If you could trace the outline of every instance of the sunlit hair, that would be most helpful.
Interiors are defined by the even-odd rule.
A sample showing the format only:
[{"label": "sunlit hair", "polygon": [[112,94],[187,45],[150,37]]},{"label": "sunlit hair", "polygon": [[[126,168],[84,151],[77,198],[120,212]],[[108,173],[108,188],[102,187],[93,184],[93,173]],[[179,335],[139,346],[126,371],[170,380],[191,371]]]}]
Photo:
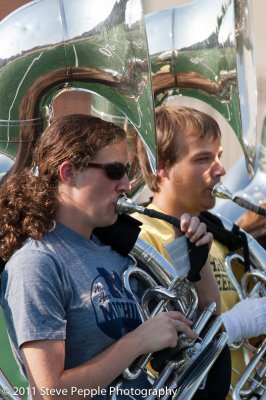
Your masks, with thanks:
[{"label": "sunlit hair", "polygon": [[[25,168],[18,173],[10,173],[2,184],[0,194],[0,210],[1,214],[0,231],[0,255],[2,259],[8,260],[15,250],[19,248],[28,237],[39,240],[51,229],[58,207],[58,201],[57,197],[59,178],[59,167],[66,160],[71,161],[76,168],[81,169],[85,167],[89,161],[96,158],[98,151],[107,146],[118,142],[126,138],[125,131],[109,122],[104,121],[96,117],[78,114],[73,114],[56,118],[48,128],[44,131],[35,147],[33,155],[33,165]],[[33,173],[38,169],[38,176]]]},{"label": "sunlit hair", "polygon": [[[195,136],[199,138],[210,137],[214,140],[221,137],[221,133],[218,124],[211,116],[192,108],[186,107],[178,107],[175,105],[167,105],[156,108],[156,115],[157,146],[158,150],[158,165],[161,167],[171,167],[179,160],[180,154],[179,142],[178,139],[182,136]],[[159,192],[160,188],[160,177],[152,173],[146,151],[142,141],[138,138],[137,148],[139,160],[143,177],[150,190],[154,192]]]}]

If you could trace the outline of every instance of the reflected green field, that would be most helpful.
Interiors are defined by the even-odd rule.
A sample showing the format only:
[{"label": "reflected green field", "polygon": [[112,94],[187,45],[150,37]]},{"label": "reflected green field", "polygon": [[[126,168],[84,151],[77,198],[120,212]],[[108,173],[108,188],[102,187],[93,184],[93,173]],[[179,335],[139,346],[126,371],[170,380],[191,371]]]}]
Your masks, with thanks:
[{"label": "reflected green field", "polygon": [[[24,390],[28,385],[27,381],[23,377],[20,373],[19,369],[13,357],[9,342],[2,310],[0,308],[0,367],[3,372],[9,381],[15,388],[19,388],[19,392],[22,394],[26,393],[26,390]],[[25,394],[22,398],[26,399],[27,397]]]}]

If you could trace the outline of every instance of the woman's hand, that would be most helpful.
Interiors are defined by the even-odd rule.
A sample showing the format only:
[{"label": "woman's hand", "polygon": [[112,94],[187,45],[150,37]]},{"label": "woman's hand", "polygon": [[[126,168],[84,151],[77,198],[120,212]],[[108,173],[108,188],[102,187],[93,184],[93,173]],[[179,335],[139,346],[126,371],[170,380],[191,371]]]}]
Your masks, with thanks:
[{"label": "woman's hand", "polygon": [[210,249],[213,240],[213,236],[211,232],[207,232],[207,228],[205,223],[201,222],[198,217],[192,217],[188,214],[186,213],[181,216],[180,221],[180,228],[187,238],[189,238],[192,243],[195,243],[196,246],[201,246],[207,243]]},{"label": "woman's hand", "polygon": [[184,315],[177,311],[171,311],[167,312],[163,312],[158,315],[147,320],[134,330],[127,335],[134,335],[134,340],[137,339],[139,348],[139,355],[155,352],[168,347],[176,347],[178,339],[177,332],[185,333],[189,338],[194,339],[198,338],[198,335],[193,332],[190,327],[192,323],[192,321],[186,318]]}]

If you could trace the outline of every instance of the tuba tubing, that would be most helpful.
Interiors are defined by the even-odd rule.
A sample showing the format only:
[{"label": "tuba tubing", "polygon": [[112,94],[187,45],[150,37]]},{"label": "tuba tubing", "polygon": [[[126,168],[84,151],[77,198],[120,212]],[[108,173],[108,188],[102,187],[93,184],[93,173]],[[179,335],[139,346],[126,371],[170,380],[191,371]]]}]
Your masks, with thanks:
[{"label": "tuba tubing", "polygon": [[[178,393],[176,400],[180,398],[190,400],[193,396],[205,378],[207,373],[225,346],[227,342],[228,337],[226,333],[219,334],[223,319],[219,316],[212,316],[216,305],[212,302],[201,314],[195,317],[198,306],[198,301],[195,289],[191,283],[182,278],[176,276],[176,270],[151,246],[148,245],[139,237],[131,253],[143,267],[144,263],[148,274],[154,275],[153,265],[162,270],[166,268],[162,273],[155,272],[160,281],[159,284],[167,288],[170,292],[175,290],[175,297],[179,296],[178,309],[181,310],[180,304],[183,304],[183,309],[186,309],[188,303],[192,301],[186,311],[185,316],[194,315],[194,323],[192,329],[200,333],[206,330],[201,341],[188,339],[184,335],[180,334],[180,339],[179,348],[174,349],[180,357],[171,357],[169,348],[153,354],[149,354],[147,358],[141,358],[141,362],[136,365],[143,371],[147,363],[153,357],[158,358],[161,367],[163,364],[163,357],[167,358],[164,362],[165,366],[154,381],[152,388],[153,393],[165,387],[176,389]],[[159,300],[159,305],[156,312],[160,312],[167,309],[167,299]],[[138,274],[143,269],[134,267],[129,267],[131,271],[125,271],[125,276],[134,274],[134,268]],[[134,379],[132,375],[138,376],[137,371],[133,370],[134,374],[128,374],[127,369],[122,377],[125,379]],[[154,310],[151,314],[146,314],[142,311],[142,315],[144,319],[155,314]],[[127,287],[126,281],[124,281],[126,288],[132,293],[131,286]],[[123,380],[117,384],[120,389],[123,385]],[[158,284],[152,278],[149,282],[155,282],[157,290]],[[146,399],[152,400],[154,398],[151,394]],[[162,276],[167,277],[167,282],[162,280]],[[143,299],[145,300],[150,297],[143,295]],[[167,400],[170,395],[161,398]],[[175,275],[171,276],[169,271],[173,272]],[[178,286],[174,289],[174,281]],[[111,399],[116,399],[115,394]],[[140,257],[144,254],[144,260]],[[161,265],[158,260],[163,261]],[[155,288],[151,286],[151,291]],[[142,309],[142,300],[140,303]],[[166,284],[170,284],[168,288]],[[210,322],[208,326],[205,325]]]},{"label": "tuba tubing", "polygon": [[19,395],[15,389],[8,380],[1,369],[0,370],[0,399],[7,400],[23,400],[21,396]]},{"label": "tuba tubing", "polygon": [[[245,370],[241,376],[233,391],[232,396],[232,400],[242,400],[250,397],[255,391],[263,380],[265,380],[266,370],[266,363],[262,364],[262,365],[257,371],[257,379],[252,382],[248,389],[243,389],[248,382],[249,379],[256,367],[262,360],[266,353],[266,338],[258,349],[256,353],[247,366]],[[261,393],[261,399],[266,398]],[[261,389],[263,390],[265,395],[265,387]]]},{"label": "tuba tubing", "polygon": [[[216,303],[214,302],[208,305],[203,311],[195,322],[193,327],[193,331],[199,335],[200,335],[212,316],[216,308]],[[176,349],[164,349],[154,354],[152,362],[152,367],[157,371],[162,369],[166,360],[168,362],[172,360],[176,350],[180,350],[180,344],[178,344]],[[189,343],[191,345],[197,342],[197,340],[191,340],[187,341],[185,335],[179,334],[179,338],[184,340],[182,344],[185,348]],[[205,337],[205,346],[207,341]],[[220,324],[218,331],[221,326]]]},{"label": "tuba tubing", "polygon": [[[265,399],[266,389],[265,379],[266,373],[266,341],[265,334],[257,347],[256,347],[251,344],[249,339],[245,339],[238,343],[234,343],[231,345],[232,349],[238,349],[242,346],[246,348],[250,355],[250,359],[246,367],[239,380],[232,391],[232,396],[233,400],[244,400],[252,398]],[[243,258],[237,254],[229,254],[225,260],[226,269],[231,280],[239,296],[240,300],[253,297],[265,297],[266,293],[266,272],[253,268],[249,271],[245,272],[239,284],[232,270],[231,264],[235,260],[239,260],[243,262]],[[250,290],[250,283],[252,288]]]},{"label": "tuba tubing", "polygon": [[[193,320],[192,330],[201,335],[200,339],[193,340],[188,338],[183,334],[179,334],[179,340],[177,346],[173,349],[164,349],[158,352],[140,357],[137,361],[124,371],[123,375],[117,384],[117,388],[122,388],[127,379],[136,379],[144,371],[148,374],[152,382],[151,392],[145,399],[154,400],[156,392],[165,388],[175,390],[175,396],[170,398],[190,400],[206,377],[209,370],[227,343],[228,335],[220,332],[222,324],[222,317],[213,315],[217,304],[211,303],[201,312],[199,312],[198,296],[194,286],[185,276],[180,276],[176,268],[172,265],[154,248],[141,239],[138,238],[130,254],[135,261],[135,266],[127,268],[122,277],[124,286],[138,302],[140,314],[143,321],[164,311],[175,309],[181,312],[188,318]],[[139,206],[123,197],[119,199],[117,207],[119,213],[128,212],[138,212],[145,213],[145,207]],[[137,299],[130,284],[130,278],[138,278],[148,286],[141,298]],[[169,399],[171,392],[165,391],[164,395],[160,397],[165,400]],[[116,399],[115,392],[111,399]],[[151,372],[149,365],[153,368]]]},{"label": "tuba tubing", "polygon": [[[0,153],[16,160],[12,171],[16,172],[31,164],[32,148],[43,130],[54,116],[54,101],[61,93],[73,90],[96,94],[112,102],[128,119],[142,138],[149,153],[152,171],[156,171],[156,144],[155,121],[147,38],[141,0],[111,0],[103,13],[97,0],[76,0],[73,4],[72,0],[39,0],[29,2],[15,10],[0,22]],[[90,103],[87,110],[90,112]]]},{"label": "tuba tubing", "polygon": [[[238,260],[243,263],[244,259],[240,254],[230,253],[225,257],[225,262],[227,273],[239,296],[241,301],[249,297],[265,297],[266,293],[266,250],[257,242],[255,238],[239,227],[241,233],[246,236],[249,251],[250,267],[250,271],[245,272],[239,284],[236,278],[231,267],[233,260]],[[266,339],[264,334],[260,343],[257,348],[251,345],[247,338],[239,343],[233,343],[231,348],[237,349],[243,346],[249,351],[250,359],[245,370],[240,377],[236,385],[232,390],[232,396],[233,400],[244,400],[253,398],[264,399],[266,394],[266,385],[265,381],[266,367]],[[232,221],[219,214],[218,216],[226,229],[232,231],[234,225]],[[252,289],[249,291],[250,283],[252,284]]]},{"label": "tuba tubing", "polygon": [[[261,397],[265,391],[265,371],[266,367],[265,358],[265,338],[263,344],[257,349],[249,362],[236,387],[232,389],[232,393],[233,399],[242,400],[247,400],[247,394],[259,394]],[[265,295],[265,282],[266,260],[266,254],[264,249],[253,237],[240,228],[241,233],[246,236],[250,254],[250,259],[252,266],[252,271],[245,274],[240,284],[237,283],[232,272],[228,271],[229,276],[236,287],[241,299],[247,298],[247,288],[250,276],[255,277],[264,282],[264,297]],[[186,386],[184,387],[181,380],[178,379],[182,374],[184,358],[180,364],[176,359],[171,360],[169,355],[168,362],[160,374],[154,386],[156,388],[160,388],[167,383],[167,387],[178,387],[179,393],[175,398],[179,400],[192,398],[191,392],[195,393],[194,389],[198,384],[190,377],[190,381],[186,381]],[[144,242],[138,239],[132,251],[140,260],[143,256],[145,260],[148,264],[151,259],[148,254],[152,250],[154,258],[156,255],[154,249],[150,247]],[[231,231],[233,227],[233,223],[225,218],[219,215],[219,217],[225,228]],[[226,264],[230,264],[235,259],[244,260],[239,254],[228,254]],[[257,283],[251,294],[255,296],[262,293],[261,284]],[[168,286],[175,275],[171,274],[175,272],[170,268],[171,273],[166,273]],[[236,349],[243,345],[247,346],[246,340],[238,344],[234,344]],[[253,380],[246,390],[247,382],[250,382],[250,374],[255,374]],[[160,368],[163,362],[158,355],[155,355],[156,359],[158,357]],[[162,350],[161,355],[161,359],[167,355]],[[166,282],[158,276],[162,285]],[[133,209],[131,201],[131,212],[139,210]],[[157,266],[159,271],[162,258]],[[196,366],[194,365],[193,373],[196,373]],[[183,306],[183,310],[186,310],[187,304]],[[151,266],[151,274],[155,269]],[[179,375],[177,379],[176,372],[177,369]],[[196,324],[194,324],[193,329],[196,329]],[[140,210],[143,213],[144,206]],[[259,362],[262,365],[258,368]],[[149,397],[150,400],[154,397]]]}]

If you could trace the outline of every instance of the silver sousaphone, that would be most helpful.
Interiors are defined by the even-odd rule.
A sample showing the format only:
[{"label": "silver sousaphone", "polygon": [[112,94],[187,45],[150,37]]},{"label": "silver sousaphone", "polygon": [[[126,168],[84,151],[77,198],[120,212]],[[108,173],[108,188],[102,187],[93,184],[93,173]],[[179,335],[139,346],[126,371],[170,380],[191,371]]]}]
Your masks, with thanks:
[{"label": "silver sousaphone", "polygon": [[[53,107],[55,99],[65,91],[83,91],[96,94],[111,101],[127,117],[146,144],[153,169],[156,170],[156,143],[154,129],[154,115],[153,100],[147,44],[141,0],[35,0],[27,3],[10,14],[0,22],[0,172],[2,176],[11,169],[15,173],[25,166],[31,165],[32,149],[39,136],[53,117]],[[6,372],[13,385],[22,388],[24,384],[18,377],[18,371],[13,368],[10,361],[3,358],[3,374],[0,370],[0,398],[19,399],[18,395],[5,377]],[[1,331],[5,331],[3,318],[1,316]],[[1,342],[2,347],[8,348],[8,339],[5,343]]]},{"label": "silver sousaphone", "polygon": [[[31,147],[53,115],[53,101],[63,90],[80,90],[95,93],[109,100],[125,114],[146,143],[152,166],[156,170],[156,144],[154,130],[154,112],[147,44],[142,11],[141,0],[106,0],[100,2],[96,0],[40,0],[31,2],[13,12],[0,22],[0,152],[15,161],[14,172],[25,165],[31,157],[30,152]],[[145,119],[143,114],[145,109]]]},{"label": "silver sousaphone", "polygon": [[[176,102],[183,97],[188,97],[200,100],[218,112],[231,126],[242,147],[245,156],[248,172],[251,177],[254,173],[256,140],[256,108],[257,102],[255,66],[253,52],[253,44],[251,28],[251,9],[247,0],[196,0],[182,6],[166,9],[145,16],[152,73],[152,82],[155,100],[155,104],[159,105],[171,100]],[[112,120],[115,116],[114,110],[98,102],[95,108]],[[252,254],[258,255],[252,247]]]},{"label": "silver sousaphone", "polygon": [[[156,105],[171,101],[178,105],[180,99],[185,96],[197,99],[207,104],[220,113],[231,126],[242,147],[249,176],[254,177],[256,140],[256,119],[257,97],[256,77],[253,50],[252,21],[250,2],[246,0],[195,0],[186,5],[160,11],[146,16],[146,25],[151,63],[153,87]],[[232,391],[233,399],[242,400],[265,397],[265,336],[258,347],[251,347],[248,343],[244,343],[252,355],[245,371]],[[243,278],[242,287],[238,284],[235,290],[244,292],[244,297],[251,296],[246,289],[249,284],[265,288],[265,280],[266,258],[265,250],[250,236],[246,234],[250,253],[251,267],[251,274],[246,274]],[[226,261],[229,269],[232,258],[237,258],[237,255],[229,255]],[[229,272],[232,282],[236,283],[233,274]],[[265,159],[260,151],[260,161]],[[261,290],[260,295],[265,296],[265,291]]]},{"label": "silver sousaphone", "polygon": [[230,125],[235,133],[243,150],[249,175],[253,177],[255,162],[257,98],[257,92],[255,66],[253,51],[252,23],[251,8],[248,0],[195,0],[184,5],[162,10],[145,16],[152,72],[152,82],[156,105],[160,105],[174,95],[178,105],[178,97],[184,96],[195,98],[207,104],[220,113]]}]

